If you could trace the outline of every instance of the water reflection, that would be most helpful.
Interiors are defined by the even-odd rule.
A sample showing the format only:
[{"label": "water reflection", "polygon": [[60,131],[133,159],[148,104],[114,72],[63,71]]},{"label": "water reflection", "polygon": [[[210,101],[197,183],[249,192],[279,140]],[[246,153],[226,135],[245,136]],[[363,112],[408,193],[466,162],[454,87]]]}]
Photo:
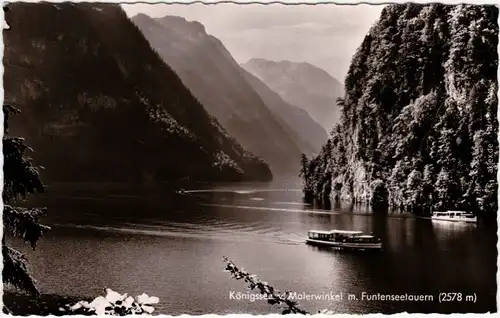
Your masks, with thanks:
[{"label": "water reflection", "polygon": [[[496,279],[496,232],[481,226],[473,227],[454,224],[441,225],[429,220],[392,212],[376,213],[360,205],[344,205],[333,202],[331,207],[304,203],[300,190],[274,185],[261,185],[257,187],[226,185],[212,190],[192,191],[182,195],[168,195],[158,190],[138,194],[121,189],[91,191],[60,189],[40,198],[38,204],[49,207],[48,223],[55,226],[41,241],[35,253],[28,254],[45,293],[94,296],[105,286],[129,293],[147,292],[161,298],[159,314],[242,313],[262,314],[271,312],[268,303],[238,302],[227,298],[230,290],[246,292],[241,281],[232,281],[222,269],[221,256],[228,256],[238,264],[280,288],[311,293],[335,291],[358,294],[362,292],[385,293],[457,291],[478,293],[478,302],[462,310],[469,311],[495,310]],[[342,253],[303,244],[309,229],[329,230],[334,228],[372,233],[382,239],[385,249],[380,253]],[[452,312],[461,309],[460,304],[331,301],[311,300],[300,303],[307,309],[329,308],[343,313],[396,312]]]}]

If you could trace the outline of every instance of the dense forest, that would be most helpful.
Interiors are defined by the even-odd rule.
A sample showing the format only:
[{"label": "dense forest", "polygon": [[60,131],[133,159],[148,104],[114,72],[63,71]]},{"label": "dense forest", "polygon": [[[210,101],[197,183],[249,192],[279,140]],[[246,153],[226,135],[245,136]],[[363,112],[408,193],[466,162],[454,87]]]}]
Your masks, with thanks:
[{"label": "dense forest", "polygon": [[25,136],[31,145],[40,151],[31,154],[36,162],[46,167],[42,174],[46,181],[82,181],[129,182],[183,180],[210,181],[270,180],[272,176],[269,165],[242,147],[198,101],[183,84],[179,78],[153,50],[138,28],[128,18],[119,5],[109,4],[35,3],[13,3],[5,17],[12,30],[4,32],[5,100],[21,110],[23,115],[12,119],[11,128],[13,134]]},{"label": "dense forest", "polygon": [[375,204],[386,204],[416,213],[427,213],[432,210],[460,209],[473,211],[479,214],[494,214],[497,210],[497,164],[498,160],[497,77],[498,9],[494,6],[457,5],[451,6],[439,4],[426,5],[407,4],[386,6],[379,20],[371,29],[353,57],[345,83],[345,96],[338,101],[342,109],[341,122],[333,128],[330,139],[323,148],[320,155],[310,160],[304,156],[302,160],[302,174],[305,180],[304,189],[306,196],[320,198],[331,197]]}]

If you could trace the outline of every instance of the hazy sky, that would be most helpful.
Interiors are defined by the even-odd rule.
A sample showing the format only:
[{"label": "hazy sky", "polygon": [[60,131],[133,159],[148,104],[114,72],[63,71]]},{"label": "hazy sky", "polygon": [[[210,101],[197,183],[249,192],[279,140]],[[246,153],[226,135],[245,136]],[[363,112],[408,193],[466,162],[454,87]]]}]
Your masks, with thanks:
[{"label": "hazy sky", "polygon": [[243,63],[252,57],[263,58],[277,61],[281,60],[304,61],[323,68],[342,82],[348,69],[351,58],[371,26],[378,18],[382,9],[382,5],[335,5],[331,4],[321,5],[253,5],[219,4],[210,5],[196,4],[185,5],[177,4],[134,4],[132,5],[122,5],[130,17],[141,12],[153,17],[161,17],[167,15],[181,16],[190,21],[197,20],[205,26],[208,33],[220,39],[238,62]]}]

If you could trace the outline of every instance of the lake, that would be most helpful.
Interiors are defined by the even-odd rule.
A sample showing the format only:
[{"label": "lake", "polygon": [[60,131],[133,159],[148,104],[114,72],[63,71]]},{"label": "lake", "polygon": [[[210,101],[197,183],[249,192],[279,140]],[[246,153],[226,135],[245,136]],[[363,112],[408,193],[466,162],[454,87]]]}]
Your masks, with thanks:
[{"label": "lake", "polygon": [[[32,196],[30,204],[48,207],[48,215],[43,221],[53,227],[40,241],[35,252],[22,245],[42,293],[94,297],[102,293],[104,286],[133,296],[144,292],[161,298],[155,313],[169,314],[246,313],[255,314],[280,313],[279,308],[261,300],[253,302],[246,299],[232,299],[236,293],[248,294],[244,282],[232,279],[224,270],[223,255],[278,289],[311,295],[343,294],[343,300],[313,299],[299,301],[301,308],[311,312],[327,308],[339,313],[454,312],[479,312],[496,311],[496,287],[497,239],[495,226],[440,223],[399,213],[373,214],[367,208],[335,205],[327,210],[303,203],[300,187],[295,181],[284,185],[278,183],[200,186],[182,195],[174,195],[162,187],[133,189],[127,187],[65,184],[50,186],[46,194]],[[372,232],[384,242],[384,249],[381,253],[343,252],[306,245],[304,241],[310,229],[327,230],[332,228]],[[369,294],[417,294],[433,296],[433,301],[420,301],[347,300],[347,293],[361,297],[363,292]],[[463,293],[464,299],[460,302],[438,302],[439,292]],[[466,295],[475,295],[475,301],[465,301]]]}]

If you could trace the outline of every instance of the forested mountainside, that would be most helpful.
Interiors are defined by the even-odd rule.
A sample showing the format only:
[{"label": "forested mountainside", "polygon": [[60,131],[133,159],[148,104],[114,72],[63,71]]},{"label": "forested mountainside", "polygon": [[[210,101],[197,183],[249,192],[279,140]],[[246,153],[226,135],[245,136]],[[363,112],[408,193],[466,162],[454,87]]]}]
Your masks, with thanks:
[{"label": "forested mountainside", "polygon": [[329,74],[324,70],[304,62],[300,63],[287,61],[281,61],[277,62],[259,58],[254,58],[241,65],[245,69],[257,77],[289,103],[297,106],[308,112],[311,117],[322,126],[328,133],[338,121],[340,116],[340,111],[336,104],[336,99],[342,95],[343,86],[340,82]]},{"label": "forested mountainside", "polygon": [[46,166],[44,180],[87,181],[194,180],[269,180],[273,177],[267,164],[247,151],[235,141],[192,95],[177,76],[152,49],[140,31],[127,17],[118,4],[87,4],[13,3],[5,17],[12,30],[4,31],[5,102],[13,104],[22,110],[22,114],[12,118],[11,133],[23,136],[36,151],[32,154],[36,163]]},{"label": "forested mountainside", "polygon": [[310,196],[323,197],[329,195],[340,198],[383,204],[384,198],[392,205],[417,212],[433,210],[460,209],[495,215],[497,208],[498,123],[497,118],[497,75],[498,9],[494,6],[455,5],[451,6],[439,4],[426,5],[406,4],[388,6],[383,11],[379,20],[371,29],[354,56],[345,83],[345,95],[341,102],[342,114],[341,123],[334,127],[333,135],[324,147],[322,153],[308,163],[304,162],[305,192]]},{"label": "forested mountainside", "polygon": [[[300,135],[281,113],[275,113],[287,105],[267,105],[263,98],[245,79],[244,71],[233,58],[219,39],[207,34],[203,25],[197,21],[189,22],[182,17],[168,16],[161,18],[152,18],[144,14],[139,14],[131,18],[166,63],[172,67],[186,85],[207,110],[219,120],[223,127],[245,147],[268,162],[274,174],[291,173],[295,174],[299,167],[298,162],[301,153],[318,153],[321,147],[316,140],[325,140],[326,136],[317,123],[307,116],[300,117],[302,130],[307,129],[317,134],[310,140],[299,139],[295,136]],[[289,109],[290,113],[296,113],[295,109]]]}]

